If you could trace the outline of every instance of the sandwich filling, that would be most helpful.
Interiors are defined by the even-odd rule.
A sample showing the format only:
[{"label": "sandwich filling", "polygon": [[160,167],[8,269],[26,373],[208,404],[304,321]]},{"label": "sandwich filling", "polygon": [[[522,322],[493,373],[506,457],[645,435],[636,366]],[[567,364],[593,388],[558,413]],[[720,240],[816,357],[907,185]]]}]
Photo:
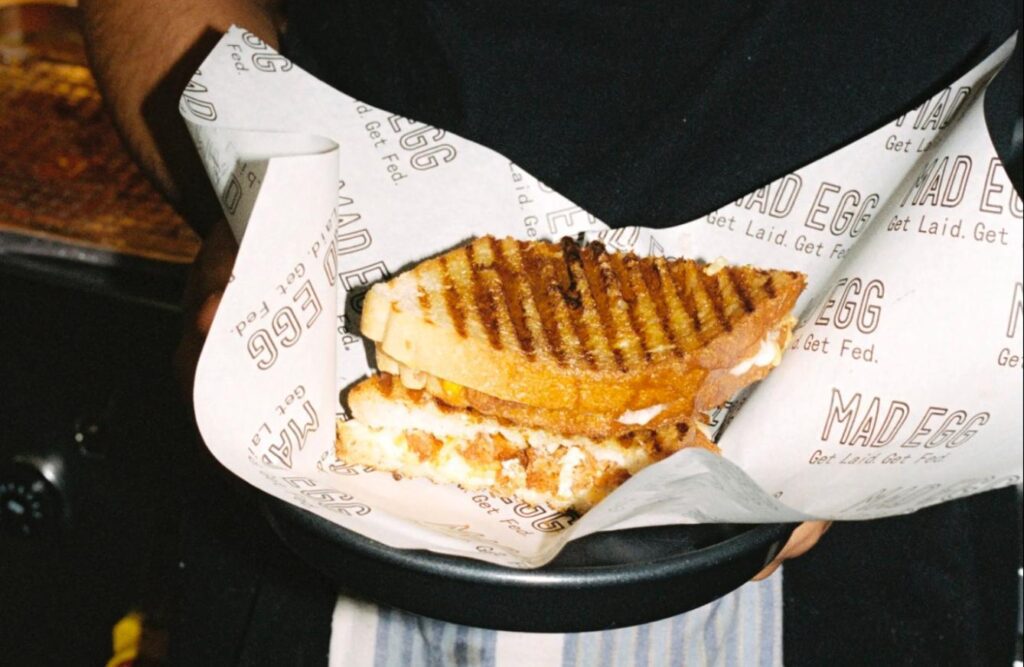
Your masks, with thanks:
[{"label": "sandwich filling", "polygon": [[342,422],[339,426],[337,453],[344,461],[362,463],[380,469],[417,477],[425,477],[440,483],[454,483],[468,490],[489,489],[501,496],[515,496],[533,504],[546,504],[555,509],[584,511],[609,493],[638,470],[652,462],[648,456],[612,444],[598,447],[564,444],[552,449],[541,447],[520,447],[499,434],[480,433],[471,438],[414,429],[373,428],[357,423]]},{"label": "sandwich filling", "polygon": [[666,408],[666,404],[657,404],[642,409],[626,411],[619,415],[616,420],[622,424],[637,425],[645,425],[660,414]]},{"label": "sandwich filling", "polygon": [[559,436],[542,430],[503,425],[469,410],[455,410],[426,392],[409,390],[387,375],[371,377],[355,388],[349,398],[355,419],[337,423],[336,453],[340,459],[410,476],[426,477],[441,483],[455,483],[467,489],[489,489],[500,495],[515,496],[534,504],[547,504],[553,508],[585,511],[636,472],[688,445],[717,450],[701,431],[685,421],[657,429],[643,429],[615,438],[593,439],[580,436]]}]

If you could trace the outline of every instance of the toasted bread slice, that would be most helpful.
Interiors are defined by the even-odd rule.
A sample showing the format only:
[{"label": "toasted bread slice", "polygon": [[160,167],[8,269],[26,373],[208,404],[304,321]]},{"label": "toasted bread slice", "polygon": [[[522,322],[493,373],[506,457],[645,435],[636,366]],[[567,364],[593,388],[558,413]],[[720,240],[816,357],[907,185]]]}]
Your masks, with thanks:
[{"label": "toasted bread slice", "polygon": [[336,454],[347,463],[367,465],[408,476],[428,478],[441,483],[454,483],[468,489],[487,489],[502,497],[515,496],[529,503],[564,510],[585,511],[639,470],[687,446],[719,451],[697,426],[685,420],[655,429],[639,429],[616,438],[594,439],[577,436],[558,436],[539,430],[508,426],[468,409],[456,409],[422,391],[410,390],[387,374],[367,378],[352,389],[348,398],[353,419],[337,423]]},{"label": "toasted bread slice", "polygon": [[397,362],[378,349],[376,353],[378,370],[395,375],[407,389],[425,391],[452,407],[469,408],[508,424],[545,430],[562,435],[581,435],[600,438],[618,436],[641,427],[651,427],[692,413],[692,392],[681,392],[687,397],[669,403],[652,406],[639,411],[617,414],[538,407],[499,398],[410,368]]},{"label": "toasted bread slice", "polygon": [[712,410],[752,383],[761,380],[781,361],[782,353],[788,345],[796,318],[787,315],[760,341],[743,352],[743,359],[732,368],[710,371],[698,388],[680,387],[680,399],[618,414],[538,407],[501,399],[473,389],[414,370],[396,361],[380,350],[376,352],[378,369],[393,374],[409,389],[424,390],[452,406],[472,409],[510,424],[536,428],[564,435],[582,435],[595,438],[615,437],[641,427],[654,428],[664,423],[679,421],[684,417]]},{"label": "toasted bread slice", "polygon": [[484,237],[421,264],[387,283],[375,285],[365,297],[361,331],[398,364],[502,400],[540,408],[618,414],[693,397],[710,371],[731,368],[791,311],[806,282],[803,274],[743,267],[716,267],[693,261],[608,253],[599,242],[581,247],[568,238],[556,243]]}]

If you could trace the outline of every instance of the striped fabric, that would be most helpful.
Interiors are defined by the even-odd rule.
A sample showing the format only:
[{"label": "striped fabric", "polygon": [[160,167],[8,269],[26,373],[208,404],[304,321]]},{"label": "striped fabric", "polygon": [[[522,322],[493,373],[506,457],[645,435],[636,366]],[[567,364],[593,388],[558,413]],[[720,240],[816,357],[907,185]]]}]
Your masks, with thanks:
[{"label": "striped fabric", "polygon": [[634,627],[614,630],[566,635],[501,632],[450,624],[340,596],[333,615],[330,657],[330,667],[522,667],[651,667],[689,665],[710,666],[773,666],[782,664],[782,570],[763,582],[750,582],[736,591],[699,609],[668,619]]}]

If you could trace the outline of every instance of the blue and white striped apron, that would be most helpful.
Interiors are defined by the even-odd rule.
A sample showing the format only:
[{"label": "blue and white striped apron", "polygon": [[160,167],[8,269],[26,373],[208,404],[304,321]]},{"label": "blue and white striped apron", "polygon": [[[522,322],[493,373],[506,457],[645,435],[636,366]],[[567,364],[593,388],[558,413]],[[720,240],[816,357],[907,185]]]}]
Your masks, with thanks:
[{"label": "blue and white striped apron", "polygon": [[695,610],[668,619],[632,627],[606,631],[566,634],[543,634],[494,631],[451,624],[343,597],[339,598],[333,615],[330,654],[330,667],[603,667],[718,666],[773,666],[782,664],[782,570],[762,582],[750,582],[736,591]]}]

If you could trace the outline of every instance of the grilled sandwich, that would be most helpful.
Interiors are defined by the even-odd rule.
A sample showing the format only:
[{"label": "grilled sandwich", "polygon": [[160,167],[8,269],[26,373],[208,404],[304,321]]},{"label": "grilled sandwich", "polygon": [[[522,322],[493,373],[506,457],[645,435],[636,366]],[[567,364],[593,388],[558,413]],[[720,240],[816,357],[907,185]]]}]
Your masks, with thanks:
[{"label": "grilled sandwich", "polygon": [[[713,409],[778,364],[796,320],[789,314],[806,283],[802,273],[609,253],[600,242],[580,246],[569,238],[557,243],[484,237],[420,264],[388,282],[374,286],[364,299],[361,332],[374,343],[380,376],[366,381],[350,394],[351,421],[338,424],[338,455],[345,460],[475,488],[483,485],[530,500],[583,509],[640,468],[684,446],[714,447],[701,430],[702,412]],[[401,406],[408,419],[382,418],[369,405]],[[583,466],[578,486],[566,487],[568,463]],[[496,429],[502,440],[480,439],[480,429]],[[475,424],[474,429],[451,430],[452,420]],[[594,452],[614,452],[614,465]],[[426,415],[446,414],[445,426]],[[439,429],[415,427],[422,419]]]},{"label": "grilled sandwich", "polygon": [[742,267],[715,266],[689,260],[673,260],[607,252],[599,242],[580,247],[569,238],[560,243],[532,242],[485,237],[422,264],[385,284],[374,285],[365,298],[361,332],[377,344],[378,360],[413,388],[424,387],[444,400],[459,401],[468,389],[504,401],[535,408],[619,415],[684,400],[687,412],[712,371],[735,368],[765,345],[785,340],[794,322],[787,317],[806,283],[803,274]]}]

